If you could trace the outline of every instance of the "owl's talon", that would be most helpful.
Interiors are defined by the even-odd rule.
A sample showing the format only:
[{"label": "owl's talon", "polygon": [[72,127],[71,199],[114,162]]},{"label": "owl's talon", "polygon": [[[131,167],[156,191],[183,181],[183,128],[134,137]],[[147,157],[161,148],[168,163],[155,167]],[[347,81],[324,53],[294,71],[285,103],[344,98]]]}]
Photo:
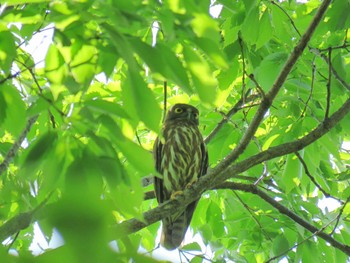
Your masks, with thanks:
[{"label": "owl's talon", "polygon": [[183,191],[176,191],[172,193],[170,199],[171,200],[177,199],[176,198],[176,197],[183,194]]},{"label": "owl's talon", "polygon": [[198,181],[196,180],[195,180],[191,182],[186,185],[186,189],[188,189],[192,188],[192,186]]}]

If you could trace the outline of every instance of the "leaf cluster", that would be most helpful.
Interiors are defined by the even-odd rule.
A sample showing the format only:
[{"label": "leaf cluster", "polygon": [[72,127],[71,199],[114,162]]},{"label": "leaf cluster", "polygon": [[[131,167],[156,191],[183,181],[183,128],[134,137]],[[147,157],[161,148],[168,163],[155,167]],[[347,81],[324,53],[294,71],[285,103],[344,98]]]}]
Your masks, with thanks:
[{"label": "leaf cluster", "polygon": [[[348,1],[323,1],[327,11],[317,18],[322,1],[313,0],[303,3],[294,0],[284,1],[251,0],[237,1],[220,0],[112,1],[34,1],[15,0],[0,6],[0,235],[2,243],[0,255],[9,262],[32,260],[36,262],[157,262],[157,234],[160,219],[197,196],[202,195],[192,221],[190,235],[197,233],[196,238],[188,238],[182,252],[182,260],[188,262],[266,262],[283,258],[292,262],[346,262],[349,255],[349,179],[350,151],[349,122],[350,62],[349,53],[350,21]],[[194,195],[158,207],[150,192],[153,186],[146,184],[144,178],[155,174],[151,151],[153,143],[161,127],[162,111],[176,102],[193,104],[201,111],[200,127],[207,144],[211,169],[207,177],[200,182]],[[44,247],[36,246],[38,232],[42,233],[46,241]],[[63,241],[54,243],[58,235]],[[170,256],[166,260],[181,260]],[[334,207],[329,206],[329,200],[333,200]],[[310,23],[317,25],[310,31]]]}]

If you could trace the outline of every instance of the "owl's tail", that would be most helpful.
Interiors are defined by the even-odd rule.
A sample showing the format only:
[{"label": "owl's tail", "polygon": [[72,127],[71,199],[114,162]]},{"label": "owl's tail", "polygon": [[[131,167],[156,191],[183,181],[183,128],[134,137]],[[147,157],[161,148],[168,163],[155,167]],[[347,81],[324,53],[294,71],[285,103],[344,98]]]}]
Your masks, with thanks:
[{"label": "owl's tail", "polygon": [[161,240],[160,241],[161,245],[168,250],[173,250],[180,246],[184,238],[193,215],[195,208],[197,204],[198,200],[196,200],[188,205],[183,212],[180,213],[162,220],[163,225],[162,228]]},{"label": "owl's tail", "polygon": [[162,221],[163,223],[162,229],[161,238],[160,242],[162,246],[168,250],[173,250],[180,246],[183,240],[187,230],[189,223],[190,222],[187,222],[186,212],[183,212],[182,214],[177,217],[175,221],[172,221],[171,218],[166,218]]}]

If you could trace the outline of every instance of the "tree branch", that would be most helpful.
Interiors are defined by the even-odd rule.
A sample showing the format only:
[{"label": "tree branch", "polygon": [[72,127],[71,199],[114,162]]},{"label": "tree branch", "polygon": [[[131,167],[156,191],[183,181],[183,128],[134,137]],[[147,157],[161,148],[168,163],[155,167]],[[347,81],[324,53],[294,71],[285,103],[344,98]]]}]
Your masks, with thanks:
[{"label": "tree branch", "polygon": [[6,155],[3,161],[0,165],[0,175],[5,171],[7,170],[10,163],[15,156],[19,150],[21,145],[26,137],[32,126],[35,122],[37,119],[39,115],[35,115],[28,120],[25,128],[21,134],[20,135],[17,141],[13,144],[11,148]]},{"label": "tree branch", "polygon": [[227,114],[225,114],[223,118],[211,132],[204,140],[204,141],[207,145],[216,135],[231,118],[234,114],[235,114],[243,107],[245,103],[253,101],[260,96],[256,95],[252,95],[247,98],[246,97],[250,91],[249,89],[244,96],[231,108]]},{"label": "tree branch", "polygon": [[[41,209],[45,207],[46,204],[52,195],[53,192],[51,192],[37,207],[30,211],[22,213],[20,213],[9,220],[0,227],[0,241],[2,242],[7,238],[20,231],[21,230],[25,229],[30,226],[31,223],[40,217],[38,213]],[[45,216],[46,215],[41,215],[41,216]]]},{"label": "tree branch", "polygon": [[[348,99],[340,109],[339,109],[325,121],[317,126],[315,129],[305,136],[295,141],[282,144],[278,146],[272,147],[253,156],[247,159],[237,163],[227,168],[224,168],[217,166],[209,171],[208,174],[202,177],[190,188],[183,191],[183,195],[178,195],[175,200],[171,200],[160,205],[159,206],[144,213],[144,221],[133,219],[127,220],[112,227],[111,235],[111,239],[120,238],[124,235],[139,231],[143,228],[156,222],[170,215],[179,209],[179,207],[187,205],[200,197],[203,192],[214,187],[219,187],[223,182],[232,177],[249,169],[254,166],[259,164],[264,161],[270,160],[287,154],[293,153],[302,149],[319,139],[344,118],[344,116],[350,112],[350,99]],[[308,225],[296,218],[296,222],[306,226],[314,232],[318,231],[318,229]],[[244,190],[246,186],[241,186],[244,184],[235,184],[237,190]],[[318,235],[328,241],[329,236],[325,234]],[[252,189],[258,189],[255,185]],[[346,251],[350,251],[348,247],[346,247]],[[290,217],[290,213],[286,214]]]},{"label": "tree branch", "polygon": [[[144,221],[133,219],[127,220],[110,228],[112,229],[110,239],[120,238],[125,235],[138,231],[147,226],[156,222],[178,210],[180,206],[184,206],[199,198],[203,192],[215,186],[218,187],[226,180],[264,161],[270,160],[274,158],[301,150],[315,141],[325,134],[338,123],[344,116],[350,112],[350,98],[336,112],[307,135],[295,141],[272,147],[249,158],[235,164],[230,167],[223,169],[217,166],[209,171],[208,174],[200,178],[197,183],[190,188],[184,190],[183,195],[177,196],[175,200],[168,201],[144,213]],[[18,215],[10,220],[0,227],[0,241],[22,229],[26,228],[33,219],[33,212],[26,212]],[[248,189],[243,184],[235,184],[238,190]],[[328,235],[326,235],[326,239],[328,242]],[[314,229],[316,233],[319,229]],[[323,234],[318,235],[323,238]],[[348,251],[348,246],[345,250]],[[298,223],[305,223],[296,221]]]},{"label": "tree branch", "polygon": [[262,198],[265,201],[270,204],[275,208],[282,214],[287,216],[300,225],[312,233],[328,242],[348,255],[350,255],[350,247],[336,240],[332,237],[324,232],[323,231],[323,227],[321,230],[316,227],[308,222],[292,211],[288,209],[273,198],[257,187],[253,185],[249,185],[239,184],[230,182],[226,182],[222,184],[221,183],[220,188],[235,190],[239,190],[250,193],[255,194]]},{"label": "tree branch", "polygon": [[263,119],[267,111],[271,106],[273,101],[277,95],[293,67],[303,52],[315,30],[320,22],[323,16],[331,2],[331,0],[324,0],[318,10],[305,33],[304,33],[299,42],[295,47],[274,83],[271,89],[266,94],[261,103],[252,121],[237,146],[218,166],[224,168],[228,167],[232,163],[242,154],[250,142],[255,133]]}]

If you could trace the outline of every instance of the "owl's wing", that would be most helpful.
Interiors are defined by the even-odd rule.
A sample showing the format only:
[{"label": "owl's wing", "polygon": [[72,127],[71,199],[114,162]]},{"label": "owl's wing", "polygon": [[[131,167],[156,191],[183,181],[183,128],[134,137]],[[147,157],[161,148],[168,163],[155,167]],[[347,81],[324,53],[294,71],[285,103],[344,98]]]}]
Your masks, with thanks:
[{"label": "owl's wing", "polygon": [[[186,219],[185,224],[184,222],[185,227],[185,231],[183,235],[184,236],[191,221],[194,211],[199,200],[195,200],[195,201],[189,204],[186,208],[184,215]],[[208,153],[205,145],[203,141],[201,144],[202,159],[201,168],[201,172],[199,176],[200,177],[206,174],[208,167]]]},{"label": "owl's wing", "polygon": [[[155,162],[155,167],[157,172],[160,173],[161,173],[161,158],[163,146],[159,137],[157,137],[153,148],[153,155]],[[154,187],[157,200],[159,204],[163,202],[164,202],[163,182],[164,181],[160,178],[156,176],[154,176]]]},{"label": "owl's wing", "polygon": [[209,163],[208,156],[208,152],[206,146],[204,142],[202,142],[201,145],[202,158],[201,169],[200,177],[206,174],[207,172],[208,167]]}]

